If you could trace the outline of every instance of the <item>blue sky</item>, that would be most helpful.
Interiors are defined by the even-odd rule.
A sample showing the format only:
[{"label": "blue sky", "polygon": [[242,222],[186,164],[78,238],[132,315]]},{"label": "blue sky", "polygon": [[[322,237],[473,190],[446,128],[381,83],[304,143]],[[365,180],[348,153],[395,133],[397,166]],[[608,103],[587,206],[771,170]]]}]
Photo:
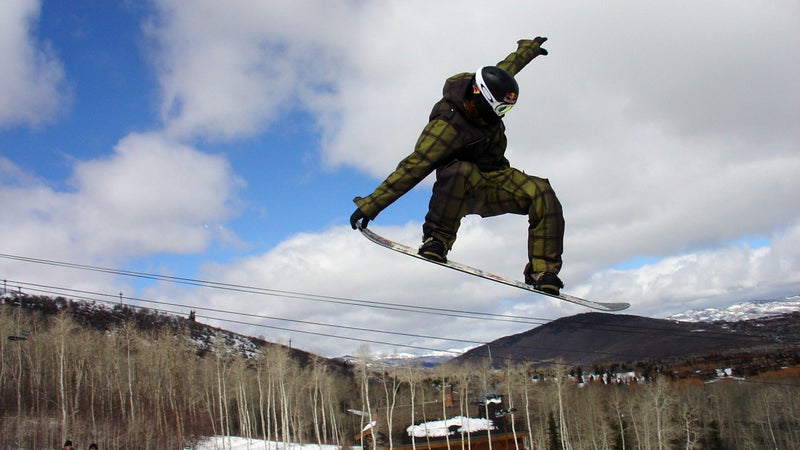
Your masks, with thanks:
[{"label": "blue sky", "polygon": [[[538,58],[518,76],[521,101],[507,119],[510,162],[526,172],[549,178],[564,205],[567,225],[564,277],[568,292],[599,299],[631,301],[631,313],[657,317],[745,300],[797,294],[800,289],[800,158],[797,119],[800,115],[799,6],[794,1],[673,3],[618,0],[590,7],[581,2],[500,1],[487,12],[481,2],[453,2],[399,1],[366,2],[260,1],[53,1],[9,0],[0,8],[0,202],[0,254],[238,284],[297,293],[551,319],[584,311],[579,308],[474,280],[375,247],[348,228],[353,196],[368,194],[410,151],[447,76],[497,62],[514,49],[516,39],[548,36],[549,57]],[[404,351],[403,344],[445,349],[459,345],[447,336],[485,341],[527,329],[527,325],[456,319],[287,298],[202,289],[0,258],[0,278],[113,294],[249,314],[427,335],[434,320],[440,340],[348,331],[345,337],[396,342],[397,346],[375,346],[374,351]],[[512,277],[520,277],[525,255],[525,217],[509,216],[489,219],[467,218],[450,258]],[[411,245],[418,243],[432,179],[427,180],[372,221],[374,230]],[[208,321],[329,355],[352,352],[360,343],[302,334],[300,330],[336,334],[335,328],[262,319],[260,324],[294,328],[299,332]]]}]

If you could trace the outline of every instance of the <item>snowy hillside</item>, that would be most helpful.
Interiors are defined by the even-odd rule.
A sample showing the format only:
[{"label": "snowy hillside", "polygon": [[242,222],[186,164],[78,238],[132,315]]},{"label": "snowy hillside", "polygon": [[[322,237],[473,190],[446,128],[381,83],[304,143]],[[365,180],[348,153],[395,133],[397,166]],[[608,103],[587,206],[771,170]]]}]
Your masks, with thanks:
[{"label": "snowy hillside", "polygon": [[750,301],[730,306],[726,308],[709,308],[701,310],[691,310],[668,317],[668,319],[687,322],[706,322],[723,321],[732,322],[773,316],[800,311],[800,296],[793,296],[781,299],[771,300]]},{"label": "snowy hillside", "polygon": [[206,439],[197,445],[193,447],[193,450],[340,450],[341,447],[333,445],[301,444],[287,444],[280,442],[268,441],[257,439],[251,439],[240,437],[215,436]]}]

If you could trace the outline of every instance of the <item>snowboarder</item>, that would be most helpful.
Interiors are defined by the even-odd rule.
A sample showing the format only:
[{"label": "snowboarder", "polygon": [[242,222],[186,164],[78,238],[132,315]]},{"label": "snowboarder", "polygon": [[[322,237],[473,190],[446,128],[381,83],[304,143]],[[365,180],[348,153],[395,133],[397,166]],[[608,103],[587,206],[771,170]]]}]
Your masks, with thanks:
[{"label": "snowboarder", "polygon": [[383,210],[435,170],[436,178],[423,228],[423,241],[418,253],[431,260],[446,262],[448,253],[456,239],[461,219],[468,214],[477,214],[486,217],[508,213],[529,215],[528,260],[524,270],[525,282],[542,291],[557,294],[564,285],[557,275],[562,265],[564,223],[562,207],[547,179],[531,176],[512,167],[504,155],[507,142],[503,117],[517,103],[519,88],[514,76],[537,56],[549,54],[541,46],[548,38],[518,40],[516,50],[494,66],[483,66],[474,73],[460,73],[445,80],[443,98],[436,103],[412,153],[402,160],[394,171],[369,196],[354,198],[357,208],[350,217],[351,226],[364,228]]}]

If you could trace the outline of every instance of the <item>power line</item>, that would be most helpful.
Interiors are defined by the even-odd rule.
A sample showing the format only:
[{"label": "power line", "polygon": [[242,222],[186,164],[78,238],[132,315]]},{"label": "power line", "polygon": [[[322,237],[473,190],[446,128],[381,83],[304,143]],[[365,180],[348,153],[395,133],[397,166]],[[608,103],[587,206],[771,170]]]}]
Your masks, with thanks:
[{"label": "power line", "polygon": [[[197,279],[162,275],[59,261],[5,254],[0,254],[0,258],[39,264],[161,281],[236,292],[304,300],[319,302],[399,311],[476,320],[488,320],[542,325],[551,321],[540,318],[432,307],[407,305],[396,303],[362,300],[342,297],[313,294]],[[250,315],[261,319],[278,320],[317,326],[342,328],[358,331],[397,335],[422,339],[434,339],[478,345],[485,345],[485,342],[455,338],[450,338],[337,325],[268,316]],[[650,335],[654,332],[665,333],[685,333],[685,330],[677,330],[660,326],[639,326],[628,324],[617,326],[612,324],[594,325],[595,330],[621,333]],[[228,314],[249,315],[234,311],[190,306],[144,299],[135,299],[142,302],[207,310],[211,312]],[[694,337],[700,339],[727,339],[740,336],[725,332],[707,331]],[[542,350],[553,350],[613,356],[613,352],[590,351],[526,346],[519,347]],[[286,330],[301,333],[300,330]],[[93,293],[100,296],[108,294]],[[751,335],[752,338],[764,337]],[[404,344],[389,344],[399,346]]]},{"label": "power line", "polygon": [[[457,342],[473,345],[488,345],[488,342],[457,338],[409,333],[325,323],[241,312],[161,301],[130,297],[125,297],[129,300],[140,302],[198,310],[263,319],[342,329],[425,339],[433,339],[442,341]],[[358,341],[368,343],[403,347],[456,354],[460,354],[462,352],[413,345],[346,337],[339,335],[307,331],[267,325],[260,323],[245,322],[213,316],[199,316],[207,319],[239,324],[328,337]],[[110,294],[25,282],[14,280],[8,280],[13,283],[24,286],[31,291],[62,294],[70,293],[74,298],[76,294],[91,295],[109,298],[115,298],[117,294]],[[609,356],[618,355],[612,352],[603,352],[595,350],[586,350],[555,348],[537,346],[519,345],[520,349],[554,350],[571,353],[602,354]],[[118,304],[115,300],[103,300],[92,297],[81,297],[81,299],[98,301],[110,304]],[[177,314],[175,311],[153,308],[149,309]]]},{"label": "power line", "polygon": [[550,319],[464,310],[402,304],[396,303],[364,300],[345,297],[313,294],[228,283],[182,277],[178,277],[117,269],[51,260],[4,254],[0,254],[0,258],[32,263],[111,274],[158,281],[162,281],[228,291],[263,295],[320,302],[400,311],[442,316],[472,319],[490,320],[517,323],[540,324],[550,322]]},{"label": "power line", "polygon": [[[405,344],[346,336],[336,335],[305,330],[301,330],[217,317],[198,315],[197,317],[229,323],[258,327],[344,340],[387,346],[408,348],[427,351],[433,351],[452,354],[456,356],[461,353],[453,350],[446,350],[410,344]],[[501,360],[526,364],[536,363],[538,364],[545,363],[556,366],[574,367],[576,365],[555,360],[546,360],[524,357],[503,356]],[[800,388],[800,385],[761,380],[739,378],[731,380],[742,383]],[[130,300],[148,302],[170,306],[187,307],[183,305],[151,300],[145,300],[127,297]],[[226,313],[257,317],[263,317],[254,314],[230,312],[223,310],[217,310],[210,308],[196,307],[200,310],[219,311]],[[159,308],[147,308],[135,305],[126,305],[133,308],[146,309],[173,314],[178,314],[178,312]],[[82,299],[112,304],[116,304],[116,301],[82,297]],[[64,288],[68,291],[83,292],[88,294],[113,297],[113,294],[94,293]],[[585,351],[585,353],[592,353],[596,354],[609,352]],[[376,332],[394,334],[393,332],[376,330]],[[423,335],[410,335],[417,337],[427,337]],[[449,340],[449,338],[435,338],[438,339]],[[574,350],[559,349],[563,351],[572,351]],[[293,321],[292,319],[277,319]],[[15,280],[11,283],[20,283]],[[26,288],[35,291],[35,288]],[[481,343],[477,341],[471,341],[475,343]],[[488,343],[482,343],[489,347]],[[729,381],[723,379],[719,381]]]},{"label": "power line", "polygon": [[[213,316],[199,315],[195,317],[224,322],[310,335],[381,345],[447,353],[458,355],[459,351],[435,348],[403,343],[392,342],[338,335],[276,326],[230,319]],[[73,292],[72,297],[83,300],[100,302],[115,305],[120,304],[115,300],[106,300],[99,298],[80,296],[75,296],[74,293],[82,293],[86,295],[98,295],[102,297],[114,297],[118,294],[107,294],[64,288],[45,286],[22,282],[9,280],[18,284],[25,285],[27,290],[51,294],[64,294],[58,290]],[[150,300],[124,297],[129,300],[186,308],[212,311],[256,317],[272,318],[266,316],[207,308]],[[458,339],[420,335],[379,330],[362,329],[368,331],[389,334],[396,334],[414,337],[427,338],[451,341],[457,341]],[[131,308],[148,310],[173,314],[181,314],[177,311],[129,304],[124,305]],[[283,320],[297,322],[314,323],[292,319],[273,318],[277,320]],[[357,327],[343,327],[338,325],[318,324],[324,326],[358,329]],[[475,344],[485,344],[482,342],[476,341],[460,340]],[[29,286],[39,286],[39,288]]]},{"label": "power line", "polygon": [[[550,322],[546,319],[430,307],[421,307],[384,302],[379,302],[278,290],[180,277],[175,277],[114,269],[4,254],[0,254],[0,258],[40,264],[155,280],[231,291],[359,306],[483,320],[496,320],[523,323]],[[489,345],[488,343],[457,338],[451,338],[338,325],[333,325],[317,322],[268,316],[144,299],[127,297],[133,301],[237,315],[272,320],[285,321],[315,326],[343,328],[350,330],[394,335],[424,339],[434,339],[474,344]],[[288,328],[211,316],[197,316],[206,319],[304,334],[381,345],[455,354],[459,352],[409,344],[405,344]],[[676,331],[659,327],[626,325],[621,327],[606,326],[596,328],[619,332],[636,333],[635,329],[646,332],[659,331],[671,332]],[[122,293],[112,295],[81,290],[5,280],[29,286],[25,289],[40,290],[30,286],[107,297],[122,297]],[[526,363],[547,363],[555,365],[572,365],[550,360],[546,361],[529,358],[513,357],[505,356],[502,360]],[[800,387],[796,385],[759,380],[750,380],[735,380],[744,383],[792,387]],[[135,308],[147,309],[174,314],[178,312],[157,308],[146,308],[134,305],[128,305]],[[83,297],[86,299],[105,303],[118,304],[114,301]],[[711,332],[697,337],[706,337],[710,334],[733,337],[731,334]],[[584,353],[614,355],[610,352],[587,351]],[[565,349],[554,349],[562,351],[572,351]]]},{"label": "power line", "polygon": [[[383,341],[379,340],[337,335],[306,330],[302,330],[230,319],[213,316],[198,315],[195,317],[223,322],[297,333],[385,346],[398,347],[451,354],[455,357],[463,353],[461,351],[442,349],[411,344]],[[75,293],[81,293],[85,295],[95,295],[112,298],[118,294],[107,294],[28,283],[15,280],[7,280],[13,283],[26,286],[26,290],[51,294],[65,294],[62,290],[70,292],[72,297],[82,300],[93,301],[114,305],[120,304],[115,300],[105,300],[101,298],[88,297],[81,295],[76,296]],[[129,300],[186,308],[205,310],[256,317],[270,317],[246,313],[241,313],[216,309],[170,303],[166,302],[125,297]],[[458,341],[459,339],[402,333],[388,331],[363,329],[367,331],[389,334],[396,334],[424,338],[431,338],[452,341]],[[141,309],[172,314],[180,314],[180,312],[161,308],[146,307],[126,303],[126,307]],[[506,357],[502,359],[527,363],[542,363],[548,361],[531,358]],[[595,353],[602,353],[604,352],[561,349],[566,352]],[[477,341],[460,340],[462,341],[476,344],[489,345],[488,343]],[[549,361],[549,363],[556,365],[572,366],[571,364]],[[321,325],[343,328],[342,326],[323,324]],[[279,319],[275,320],[298,321],[293,319]],[[356,329],[358,327],[345,327]]]},{"label": "power line", "polygon": [[[353,330],[389,334],[427,339],[434,339],[486,345],[487,347],[491,344],[478,341],[433,336],[337,325],[333,325],[316,322],[282,318],[211,308],[201,307],[154,300],[126,297],[130,300],[139,302],[209,311],[213,312],[274,320],[286,321],[319,326],[343,328]],[[400,347],[458,355],[460,352],[404,343],[400,343],[331,334],[249,322],[218,317],[201,315],[197,317],[224,322],[291,332],[297,333],[385,346]],[[68,288],[29,283],[13,280],[3,280],[14,284],[26,286],[26,290],[59,294],[62,291],[71,292],[73,297],[75,293],[110,298],[116,298],[117,294],[108,294]],[[543,363],[571,367],[575,365],[548,359],[544,360],[524,357],[503,356],[501,360],[528,364],[535,363]],[[794,387],[800,387],[799,385],[790,384],[759,380],[736,379],[737,382],[767,385]],[[135,305],[126,305],[133,308],[150,310],[172,314],[180,314],[179,312],[160,308],[151,308]],[[117,300],[104,300],[100,298],[76,296],[81,299],[117,305]],[[583,351],[564,349],[552,349],[569,352],[576,351],[585,353],[614,355],[614,352]],[[535,348],[545,350],[546,348],[539,347],[521,346],[523,348]]]},{"label": "power line", "polygon": [[[260,319],[290,322],[307,325],[332,328],[416,338],[429,340],[433,339],[443,341],[458,342],[473,345],[489,345],[487,342],[458,338],[392,331],[327,323],[257,314],[193,305],[131,297],[125,298],[137,302],[207,311],[213,313],[235,315]],[[415,345],[344,336],[333,334],[309,331],[222,318],[217,316],[201,316],[207,319],[284,331],[376,344],[458,354],[459,352]],[[12,283],[25,286],[28,290],[69,295],[81,294],[109,298],[116,298],[117,294],[111,294],[11,280]],[[552,350],[561,352],[580,353],[610,357],[621,356],[619,352],[607,352],[596,350],[586,350],[544,347],[546,346],[516,345],[518,349]],[[100,300],[94,297],[79,297],[84,299],[98,301],[111,304],[117,304],[116,300]],[[539,360],[510,357],[503,358],[523,362],[543,362]],[[604,330],[609,331],[638,333],[642,331],[631,331],[619,326],[616,330]],[[155,308],[149,308],[153,310],[174,313],[174,311]],[[594,327],[599,330],[603,327]],[[668,329],[667,331],[676,332]]]},{"label": "power line", "polygon": [[[177,307],[187,308],[217,313],[227,314],[262,319],[290,322],[307,325],[335,328],[408,337],[440,340],[482,345],[487,342],[473,340],[393,331],[326,323],[258,314],[241,312],[193,305],[187,305],[169,302],[132,297],[125,297],[126,299],[138,302]],[[76,289],[31,283],[13,280],[8,281],[24,286],[29,290],[53,293],[54,289],[60,292],[66,292],[104,297],[114,297],[118,294],[108,294]],[[247,325],[271,327],[265,325],[238,321],[216,317],[206,317],[211,319],[243,324]],[[109,300],[101,300],[93,298],[83,298],[114,304],[118,302]],[[331,337],[341,337],[337,335],[330,335],[319,333],[313,333]],[[280,328],[284,330],[301,332],[299,330]]]},{"label": "power line", "polygon": [[[234,292],[245,293],[344,305],[364,307],[449,317],[540,325],[552,322],[552,319],[513,315],[424,306],[409,305],[398,303],[364,300],[345,297],[314,294],[229,283],[183,277],[178,277],[81,264],[0,253],[0,258],[24,262],[91,271],[157,281],[162,281]],[[661,326],[640,326],[629,324],[622,325],[604,324],[595,326],[595,330],[628,333],[650,334],[655,331],[666,333],[683,332],[683,330],[675,330]],[[727,332],[713,331],[705,331],[702,335],[698,334],[697,339],[731,338],[732,334]],[[750,337],[766,337],[751,334]]]}]

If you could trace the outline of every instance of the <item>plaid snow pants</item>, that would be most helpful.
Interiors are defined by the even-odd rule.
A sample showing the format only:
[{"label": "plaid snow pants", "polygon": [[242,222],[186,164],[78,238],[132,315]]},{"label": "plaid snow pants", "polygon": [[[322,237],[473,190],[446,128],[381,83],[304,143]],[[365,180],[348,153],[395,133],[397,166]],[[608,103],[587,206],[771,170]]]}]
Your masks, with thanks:
[{"label": "plaid snow pants", "polygon": [[551,272],[556,274],[560,271],[562,263],[564,224],[562,207],[547,179],[527,175],[519,170],[512,168],[482,173],[474,163],[456,160],[438,169],[423,229],[425,237],[431,236],[443,242],[449,250],[455,241],[461,220],[466,214],[478,214],[486,218],[507,213],[529,215],[528,244],[528,264],[525,272]]}]

